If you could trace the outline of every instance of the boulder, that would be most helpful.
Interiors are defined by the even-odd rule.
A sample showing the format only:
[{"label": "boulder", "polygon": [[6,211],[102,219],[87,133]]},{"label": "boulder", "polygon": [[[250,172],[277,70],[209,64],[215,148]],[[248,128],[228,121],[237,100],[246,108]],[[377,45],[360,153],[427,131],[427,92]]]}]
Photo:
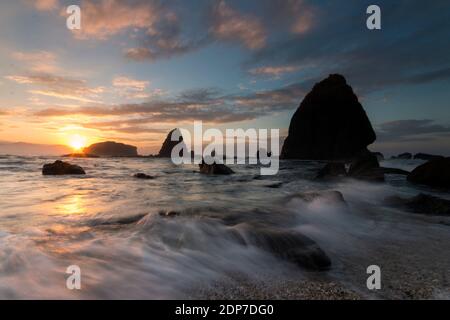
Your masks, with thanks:
[{"label": "boulder", "polygon": [[45,164],[43,167],[42,172],[43,175],[82,175],[86,174],[82,167],[58,160],[53,163],[49,164]]},{"label": "boulder", "polygon": [[210,165],[205,163],[203,160],[199,165],[200,173],[204,174],[215,175],[229,175],[235,173],[232,169],[227,166],[223,164],[218,164],[214,163]]},{"label": "boulder", "polygon": [[412,154],[410,153],[404,153],[400,154],[396,156],[390,157],[393,159],[403,159],[407,160],[412,159]]},{"label": "boulder", "polygon": [[104,142],[93,144],[82,151],[86,154],[89,154],[97,156],[108,157],[137,157],[138,155],[137,151],[137,147],[130,145],[115,142],[111,141],[106,141],[108,142]]},{"label": "boulder", "polygon": [[450,216],[450,200],[443,199],[433,196],[421,193],[421,194],[411,198],[391,197],[387,199],[388,204],[403,207],[407,210],[416,213],[424,214],[429,215],[435,215]]},{"label": "boulder", "polygon": [[373,153],[367,151],[362,153],[351,162],[348,173],[349,176],[355,178],[364,180],[375,181],[384,181],[384,172],[380,168],[377,156]]},{"label": "boulder", "polygon": [[152,179],[155,179],[155,177],[148,175],[144,173],[136,173],[134,176],[135,178],[148,180]]},{"label": "boulder", "polygon": [[311,239],[299,233],[295,232],[267,229],[252,229],[247,232],[247,239],[249,243],[269,252],[274,255],[299,266],[309,270],[319,271],[329,269],[331,265],[331,260],[321,248]]},{"label": "boulder", "polygon": [[288,200],[295,199],[295,198],[300,199],[306,203],[310,203],[318,199],[319,199],[329,204],[336,204],[347,205],[342,193],[338,191],[332,190],[328,191],[323,191],[303,192],[292,195],[288,197]]},{"label": "boulder", "polygon": [[384,155],[380,152],[371,152],[377,157],[378,161],[383,161],[385,159]]},{"label": "boulder", "polygon": [[283,145],[280,157],[284,159],[336,160],[350,159],[376,140],[376,136],[371,124],[364,110],[357,97],[342,75],[334,74],[316,84],[310,93],[308,93],[291,119],[288,136]]},{"label": "boulder", "polygon": [[421,165],[416,168],[407,176],[407,180],[413,183],[427,185],[432,187],[445,188],[450,188],[450,157],[445,158],[444,157],[431,160]]},{"label": "boulder", "polygon": [[340,162],[333,162],[326,164],[318,173],[315,179],[332,179],[336,178],[345,177],[347,174],[345,166],[345,164]]},{"label": "boulder", "polygon": [[425,160],[430,160],[442,158],[444,157],[440,155],[434,155],[422,153],[418,153],[414,155],[414,159]]},{"label": "boulder", "polygon": [[[158,154],[158,157],[163,158],[171,158],[172,150],[173,148],[181,142],[183,142],[183,138],[180,132],[178,141],[172,141],[171,136],[172,138],[172,134],[178,130],[180,130],[176,128],[169,132]],[[180,156],[184,156],[182,152],[180,152]]]}]

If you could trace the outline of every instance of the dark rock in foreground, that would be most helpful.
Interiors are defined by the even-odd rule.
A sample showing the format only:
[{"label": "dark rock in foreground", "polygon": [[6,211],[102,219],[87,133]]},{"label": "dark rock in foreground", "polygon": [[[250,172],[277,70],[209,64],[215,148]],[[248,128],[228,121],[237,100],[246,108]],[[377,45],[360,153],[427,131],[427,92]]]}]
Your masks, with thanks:
[{"label": "dark rock in foreground", "polygon": [[434,155],[422,153],[418,153],[414,155],[414,159],[425,160],[430,160],[442,158],[444,157],[440,155]]},{"label": "dark rock in foreground", "polygon": [[109,142],[104,142],[93,144],[83,150],[84,153],[98,156],[113,157],[137,157],[138,155],[137,151],[137,147],[130,145],[108,141]]},{"label": "dark rock in foreground", "polygon": [[407,180],[413,183],[428,185],[428,186],[442,188],[450,188],[450,157],[446,158],[439,158],[431,160],[426,163],[421,165],[416,168],[408,175]]},{"label": "dark rock in foreground", "polygon": [[392,156],[391,159],[403,159],[407,160],[412,159],[412,154],[410,153],[404,153],[400,154],[396,156]]},{"label": "dark rock in foreground", "polygon": [[281,159],[337,160],[350,159],[363,150],[376,139],[376,135],[364,110],[357,97],[342,75],[334,74],[316,84],[310,93],[308,93],[291,119],[288,136],[285,141],[281,153]]},{"label": "dark rock in foreground", "polygon": [[58,160],[53,163],[49,164],[45,164],[43,167],[42,172],[43,175],[84,175],[85,171],[79,166]]},{"label": "dark rock in foreground", "polygon": [[285,260],[307,269],[316,271],[327,270],[331,265],[331,260],[321,248],[311,239],[299,233],[280,231],[282,230],[260,229],[248,231],[248,239],[250,243],[279,257]]},{"label": "dark rock in foreground", "polygon": [[217,164],[215,163],[210,165],[203,162],[199,165],[200,173],[204,174],[215,175],[229,175],[234,173],[234,171],[230,168],[223,164]]},{"label": "dark rock in foreground", "polygon": [[371,152],[377,157],[378,161],[381,161],[385,159],[384,155],[380,152]]},{"label": "dark rock in foreground", "polygon": [[150,180],[151,179],[155,179],[155,177],[148,175],[144,173],[136,173],[134,176],[135,178],[142,179]]},{"label": "dark rock in foreground", "polygon": [[441,215],[446,216],[450,215],[450,200],[443,199],[433,196],[421,193],[421,194],[411,198],[392,197],[387,199],[388,203],[395,206],[400,206],[405,208],[409,211],[416,213],[431,215]]},{"label": "dark rock in foreground", "polygon": [[[174,130],[170,131],[165,140],[157,156],[157,157],[166,158],[171,158],[172,150],[175,146],[182,142],[183,142],[183,138],[180,132],[179,135],[179,140],[177,141],[173,141],[171,140],[172,134],[178,130],[180,129],[172,129]],[[180,156],[184,156],[182,152],[180,152]]]}]

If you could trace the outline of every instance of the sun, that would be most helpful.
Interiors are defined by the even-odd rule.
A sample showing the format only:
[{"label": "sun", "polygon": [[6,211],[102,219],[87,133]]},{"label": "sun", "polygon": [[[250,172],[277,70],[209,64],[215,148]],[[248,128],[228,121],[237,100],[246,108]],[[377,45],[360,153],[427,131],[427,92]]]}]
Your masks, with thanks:
[{"label": "sun", "polygon": [[72,135],[69,139],[69,146],[75,150],[76,151],[81,151],[86,145],[87,139],[84,137],[80,135],[76,134],[77,135]]}]

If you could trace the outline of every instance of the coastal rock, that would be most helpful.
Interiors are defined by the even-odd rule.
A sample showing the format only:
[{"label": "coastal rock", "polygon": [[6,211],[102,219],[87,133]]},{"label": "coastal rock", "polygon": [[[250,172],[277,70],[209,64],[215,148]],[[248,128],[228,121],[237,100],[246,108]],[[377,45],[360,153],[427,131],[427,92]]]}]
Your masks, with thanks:
[{"label": "coastal rock", "polygon": [[230,168],[223,164],[218,164],[214,163],[210,165],[203,162],[199,165],[200,173],[204,174],[213,175],[229,175],[234,173],[234,171]]},{"label": "coastal rock", "polygon": [[144,173],[136,173],[134,176],[135,178],[142,179],[150,180],[151,179],[155,179],[155,177],[148,175]]},{"label": "coastal rock", "polygon": [[83,150],[84,153],[93,155],[97,156],[110,157],[137,157],[138,155],[137,151],[137,147],[130,145],[115,142],[111,141],[106,141],[108,142],[104,142],[93,144]]},{"label": "coastal rock", "polygon": [[[178,130],[180,130],[176,128],[169,132],[158,154],[158,157],[163,158],[171,158],[172,150],[173,148],[181,142],[183,142],[183,138],[180,132],[179,135],[179,140],[177,141],[173,141],[171,140],[172,134]],[[180,156],[184,156],[182,152],[180,152]]]},{"label": "coastal rock", "polygon": [[407,160],[412,159],[412,154],[410,153],[404,153],[400,154],[396,156],[391,157],[391,159],[403,159]]},{"label": "coastal rock", "polygon": [[353,158],[355,154],[365,150],[367,146],[375,141],[376,136],[371,124],[364,110],[357,97],[342,75],[334,74],[316,84],[310,93],[308,93],[291,119],[288,136],[284,143],[281,154],[281,159],[339,160]]},{"label": "coastal rock", "polygon": [[279,257],[285,260],[307,269],[316,271],[327,270],[331,265],[331,260],[321,248],[311,239],[299,233],[285,231],[266,229],[248,230],[248,239],[250,243]]},{"label": "coastal rock", "polygon": [[435,215],[450,216],[450,200],[443,199],[433,196],[421,193],[421,194],[411,198],[392,197],[387,199],[388,204],[396,206],[400,206],[405,208],[409,211],[416,213],[424,214],[429,215]]},{"label": "coastal rock", "polygon": [[427,163],[421,165],[416,168],[407,176],[407,180],[413,183],[422,184],[427,185],[433,187],[446,188],[450,188],[450,157],[444,158],[444,157],[428,161]]},{"label": "coastal rock", "polygon": [[316,179],[330,179],[344,177],[347,175],[346,169],[344,163],[331,162],[331,163],[326,164],[318,173],[316,177]]},{"label": "coastal rock", "polygon": [[380,167],[377,156],[373,153],[367,151],[363,153],[353,160],[349,168],[348,175],[351,177],[364,180],[375,181],[384,181],[384,174]]},{"label": "coastal rock", "polygon": [[86,174],[82,167],[58,160],[53,163],[49,164],[45,164],[43,167],[42,172],[43,175],[82,175]]},{"label": "coastal rock", "polygon": [[440,155],[434,155],[422,153],[418,153],[414,155],[414,159],[425,160],[430,160],[442,158],[444,157]]},{"label": "coastal rock", "polygon": [[385,159],[384,155],[380,152],[371,152],[377,157],[378,161],[381,161]]},{"label": "coastal rock", "polygon": [[347,205],[342,193],[338,191],[332,190],[328,191],[323,191],[303,192],[292,195],[288,197],[288,200],[296,198],[300,199],[306,203],[310,203],[318,199],[330,204],[338,204]]}]

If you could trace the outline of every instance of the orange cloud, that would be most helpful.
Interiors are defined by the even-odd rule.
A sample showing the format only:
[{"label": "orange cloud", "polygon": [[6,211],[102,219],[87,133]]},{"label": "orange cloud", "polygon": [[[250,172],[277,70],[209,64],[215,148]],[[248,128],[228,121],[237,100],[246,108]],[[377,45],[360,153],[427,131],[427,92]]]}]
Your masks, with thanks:
[{"label": "orange cloud", "polygon": [[214,8],[213,17],[213,25],[211,28],[212,33],[218,38],[224,40],[241,42],[245,46],[250,49],[259,49],[265,46],[266,42],[266,33],[262,23],[254,16],[242,14],[230,7],[223,0],[218,2],[217,6]]},{"label": "orange cloud", "polygon": [[49,11],[53,10],[57,8],[59,4],[59,1],[57,0],[32,0],[33,4],[37,10],[42,11]]},{"label": "orange cloud", "polygon": [[273,77],[278,78],[284,74],[293,72],[297,71],[301,68],[300,67],[295,65],[288,65],[284,66],[270,66],[255,68],[250,70],[249,72],[250,74],[260,76],[260,75],[265,76],[269,76]]}]

